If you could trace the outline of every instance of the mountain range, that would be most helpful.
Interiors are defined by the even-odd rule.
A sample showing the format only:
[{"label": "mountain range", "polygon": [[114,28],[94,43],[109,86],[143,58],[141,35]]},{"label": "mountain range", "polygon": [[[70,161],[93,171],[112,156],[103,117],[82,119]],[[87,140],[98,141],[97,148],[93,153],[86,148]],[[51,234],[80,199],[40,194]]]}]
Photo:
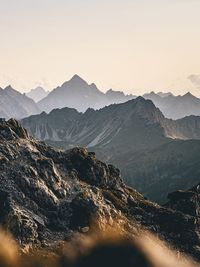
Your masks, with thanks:
[{"label": "mountain range", "polygon": [[[41,87],[38,87],[25,94],[21,94],[9,86],[13,90],[1,89],[1,95],[5,95],[2,101],[0,112],[0,116],[8,118],[14,117],[20,119],[24,117],[38,113],[42,111],[49,112],[57,108],[65,108],[63,107],[74,108],[80,112],[85,112],[88,108],[99,109],[112,104],[124,103],[129,100],[134,99],[138,96],[134,95],[126,95],[121,91],[117,91],[110,89],[105,93],[98,89],[95,83],[89,84],[78,75],[74,75],[70,80],[64,83],[50,92],[46,91]],[[152,100],[155,106],[159,108],[166,118],[178,119],[192,115],[200,116],[200,99],[194,96],[190,93],[180,96],[174,96],[171,92],[167,93],[159,92],[160,93],[151,92],[142,96],[146,99]],[[30,98],[34,100],[30,105]],[[8,96],[7,91],[13,94]],[[26,95],[29,98],[25,98]],[[35,107],[29,107],[31,105]]]},{"label": "mountain range", "polygon": [[90,150],[95,151],[100,159],[110,163],[115,164],[121,169],[127,183],[134,187],[148,197],[156,201],[161,202],[166,201],[167,193],[179,189],[186,189],[200,181],[200,174],[198,166],[200,163],[200,117],[192,116],[177,120],[166,119],[159,109],[157,109],[151,100],[146,100],[141,97],[119,104],[113,104],[99,110],[89,109],[83,114],[72,108],[55,109],[48,114],[44,113],[26,118],[21,121],[22,125],[27,129],[30,134],[54,146],[66,149],[76,146],[82,146],[86,147]]},{"label": "mountain range", "polygon": [[0,196],[0,224],[11,233],[20,246],[21,250],[26,253],[29,251],[42,250],[44,258],[48,250],[55,255],[63,241],[73,242],[74,234],[84,237],[95,225],[95,231],[111,228],[118,226],[126,235],[139,236],[143,232],[151,231],[159,238],[168,242],[179,254],[183,252],[197,260],[200,260],[200,229],[199,222],[200,206],[199,184],[186,191],[179,191],[169,194],[169,201],[163,206],[150,202],[134,189],[125,185],[118,169],[112,165],[108,165],[97,159],[94,152],[89,152],[83,148],[75,148],[65,151],[54,149],[30,136],[26,130],[15,120],[0,121],[0,179],[1,183]]},{"label": "mountain range", "polygon": [[[85,112],[89,108],[99,109],[105,106],[115,103],[122,103],[137,97],[136,95],[126,95],[122,92],[118,91],[115,91],[111,89],[104,93],[100,90],[97,87],[94,83],[90,85],[79,76],[78,75],[74,75],[71,80],[68,81],[59,87],[56,88],[51,92],[43,99],[38,103],[40,110],[48,112],[56,108],[68,107],[77,109],[78,111]],[[166,93],[160,92],[156,94],[155,92],[150,92],[152,93],[142,95],[144,98],[152,100],[156,107],[158,107],[167,118],[177,119],[182,118],[186,116],[193,115],[200,115],[200,99],[188,92],[187,94],[180,96],[181,95],[175,96],[171,93]]]},{"label": "mountain range", "polygon": [[174,95],[170,93],[165,93],[167,94],[160,93],[156,94],[155,92],[151,92],[151,93],[142,95],[145,97],[143,98],[152,100],[156,107],[158,107],[167,118],[177,119],[192,115],[200,115],[200,99],[196,97],[189,92],[184,95],[174,96]]},{"label": "mountain range", "polygon": [[74,108],[82,112],[86,110],[87,108],[91,108],[98,109],[112,103],[117,103],[124,102],[128,100],[133,98],[134,96],[130,95],[126,95],[122,92],[114,91],[112,89],[107,91],[107,94],[100,91],[94,83],[89,84],[80,77],[78,75],[74,75],[71,79],[60,86],[56,88],[48,94],[45,98],[38,102],[38,105],[41,110],[48,112],[56,108],[61,108],[65,107]]}]

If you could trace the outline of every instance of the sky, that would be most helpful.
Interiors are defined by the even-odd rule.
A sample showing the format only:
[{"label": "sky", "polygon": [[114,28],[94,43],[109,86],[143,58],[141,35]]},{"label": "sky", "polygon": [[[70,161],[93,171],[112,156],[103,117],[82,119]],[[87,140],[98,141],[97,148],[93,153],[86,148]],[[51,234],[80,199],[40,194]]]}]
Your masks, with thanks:
[{"label": "sky", "polygon": [[9,84],[23,93],[39,85],[51,90],[77,74],[90,83],[94,82],[103,92],[111,88],[139,95],[151,91],[171,91],[175,94],[183,94],[188,91],[200,97],[200,0],[0,0],[0,65],[0,87],[4,88]]}]

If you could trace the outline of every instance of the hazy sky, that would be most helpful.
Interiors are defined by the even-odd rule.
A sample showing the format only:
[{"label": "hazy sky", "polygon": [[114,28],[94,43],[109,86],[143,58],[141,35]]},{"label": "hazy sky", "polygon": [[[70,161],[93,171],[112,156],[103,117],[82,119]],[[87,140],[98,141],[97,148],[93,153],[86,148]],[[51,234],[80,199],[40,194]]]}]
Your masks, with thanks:
[{"label": "hazy sky", "polygon": [[0,31],[1,35],[0,42],[0,86],[3,87],[9,84],[22,91],[26,91],[31,88],[40,85],[50,89],[69,79],[73,74],[77,73],[89,82],[95,82],[100,89],[105,90],[110,88],[119,89],[137,94],[141,94],[146,91],[155,90],[172,91],[177,94],[190,90],[200,97],[200,56],[200,0],[0,0]]}]

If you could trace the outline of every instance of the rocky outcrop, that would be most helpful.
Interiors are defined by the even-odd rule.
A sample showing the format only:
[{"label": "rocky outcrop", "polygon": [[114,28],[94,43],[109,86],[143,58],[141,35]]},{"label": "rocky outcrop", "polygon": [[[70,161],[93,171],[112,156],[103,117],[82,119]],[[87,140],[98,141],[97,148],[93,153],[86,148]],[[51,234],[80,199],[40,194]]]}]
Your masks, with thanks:
[{"label": "rocky outcrop", "polygon": [[1,184],[0,195],[0,223],[13,234],[23,250],[39,247],[55,247],[60,240],[69,240],[71,235],[78,231],[84,233],[88,232],[95,221],[95,226],[103,230],[109,225],[120,225],[126,232],[137,234],[142,229],[150,230],[166,240],[177,249],[185,252],[196,258],[200,259],[199,245],[200,247],[198,216],[195,212],[188,212],[179,208],[179,198],[175,197],[172,204],[162,207],[147,200],[135,190],[125,185],[118,169],[111,165],[106,164],[98,160],[94,153],[89,152],[84,148],[76,148],[66,151],[55,150],[44,143],[36,140],[27,134],[26,130],[13,119],[6,122],[0,122],[0,180]]}]

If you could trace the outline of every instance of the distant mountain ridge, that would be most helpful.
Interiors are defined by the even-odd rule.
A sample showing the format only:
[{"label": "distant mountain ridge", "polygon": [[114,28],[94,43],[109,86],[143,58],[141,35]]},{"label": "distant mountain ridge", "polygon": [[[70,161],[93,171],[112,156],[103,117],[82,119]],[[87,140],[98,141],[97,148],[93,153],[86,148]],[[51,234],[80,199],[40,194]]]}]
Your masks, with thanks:
[{"label": "distant mountain ridge", "polygon": [[[32,116],[22,120],[23,125],[28,129],[31,134],[43,140],[56,141],[62,141],[66,142],[66,146],[71,146],[82,145],[87,147],[91,147],[99,145],[105,145],[110,143],[124,132],[128,130],[133,132],[138,140],[142,139],[140,133],[137,134],[138,128],[143,134],[143,130],[144,125],[150,126],[153,125],[153,128],[149,127],[151,132],[151,137],[156,128],[160,138],[167,138],[165,137],[173,138],[185,139],[189,138],[185,136],[180,132],[178,127],[174,121],[165,118],[158,108],[156,108],[152,102],[141,97],[139,97],[124,103],[111,105],[98,110],[96,110],[89,108],[84,114],[70,108],[56,109],[50,112],[49,114],[43,113],[37,116]],[[135,146],[141,145],[141,142],[136,142],[136,140],[132,140]],[[156,139],[154,145],[152,141],[152,146],[156,145],[157,141]],[[146,142],[144,137],[141,141]],[[129,148],[132,144],[128,144]]]},{"label": "distant mountain ridge", "polygon": [[40,101],[41,100],[49,94],[49,91],[45,91],[44,88],[43,88],[39,86],[40,87],[37,87],[33,89],[31,89],[27,94],[26,92],[26,96],[27,96],[32,99],[36,102]]},{"label": "distant mountain ridge", "polygon": [[[127,183],[135,187],[147,196],[157,201],[162,201],[166,200],[167,193],[179,189],[187,189],[200,181],[200,174],[196,166],[196,162],[195,158],[200,158],[200,117],[191,116],[177,121],[165,118],[158,108],[157,109],[151,100],[145,100],[142,96],[124,103],[118,104],[113,104],[99,110],[88,109],[85,113],[81,113],[73,109],[68,108],[56,109],[47,114],[43,112],[42,114],[23,119],[22,124],[32,135],[55,146],[63,148],[70,148],[76,146],[84,146],[95,152],[102,159],[119,166],[126,178]],[[188,181],[186,180],[189,173],[185,172],[185,168],[188,164],[194,167],[193,175]],[[166,181],[170,181],[167,185],[161,180],[165,177]],[[176,174],[179,179],[171,180]],[[169,162],[173,167],[169,169]],[[156,191],[159,184],[159,193]],[[189,148],[187,144],[192,145]]]},{"label": "distant mountain ridge", "polygon": [[70,80],[62,84],[61,86],[56,88],[52,91],[43,99],[38,103],[40,109],[44,111],[49,112],[56,108],[63,108],[65,107],[74,108],[82,112],[86,111],[88,107],[89,108],[99,109],[107,105],[114,103],[126,102],[126,101],[136,97],[132,95],[126,95],[122,92],[110,90],[106,93],[101,92],[94,83],[89,84],[80,77],[78,75],[74,75]]},{"label": "distant mountain ridge", "polygon": [[[122,92],[118,91],[115,91],[111,89],[104,93],[96,87],[95,83],[89,84],[78,75],[74,75],[70,80],[64,83],[59,87],[56,88],[38,103],[40,109],[44,111],[49,112],[55,108],[59,108],[68,107],[77,109],[78,111],[85,112],[89,108],[99,109],[114,103],[123,103],[129,100],[134,99],[138,96],[134,95],[126,95]],[[167,118],[177,119],[192,115],[200,115],[200,99],[194,96],[189,92],[184,95],[180,96],[176,96],[169,92],[167,93],[160,92],[156,93],[154,92],[142,95],[144,98],[152,100],[156,107],[158,107]]]},{"label": "distant mountain ridge", "polygon": [[4,89],[0,89],[0,117],[5,118],[7,119],[12,117],[18,119],[20,119],[29,116],[33,114],[37,114],[41,112],[37,105],[33,100],[29,98],[24,94],[22,94],[17,91],[10,86],[9,86]]},{"label": "distant mountain ridge", "polygon": [[[110,89],[105,93],[98,89],[95,83],[89,84],[83,79],[79,75],[74,75],[70,80],[65,82],[61,85],[49,92],[40,87],[33,89],[25,95],[35,100],[34,101],[38,103],[36,109],[42,111],[49,112],[54,109],[67,107],[70,108],[74,108],[80,112],[85,112],[88,108],[92,108],[96,110],[100,109],[111,104],[123,103],[132,99],[134,99],[138,96],[131,94],[127,95],[122,91],[117,91]],[[200,116],[200,99],[196,97],[189,92],[187,94],[183,95],[176,96],[169,92],[165,93],[161,92],[156,93],[152,91],[153,92],[142,95],[146,99],[152,100],[156,107],[158,107],[166,118],[179,119],[191,115]],[[0,116],[9,118],[14,116],[7,115],[6,108],[2,105],[0,112]],[[32,113],[28,112],[28,115],[23,115],[17,116],[20,118],[38,113],[34,111]],[[9,104],[9,100],[5,103]],[[23,105],[19,108],[23,109]],[[22,114],[27,112],[21,112]],[[12,107],[15,108],[15,105]]]},{"label": "distant mountain ridge", "polygon": [[175,95],[169,93],[165,94],[161,93],[156,94],[155,92],[151,92],[151,93],[142,95],[145,97],[143,98],[152,100],[155,105],[156,106],[160,109],[167,118],[178,119],[182,118],[186,116],[194,115],[199,116],[200,114],[200,99],[196,97],[189,92],[184,95],[174,96]]}]

